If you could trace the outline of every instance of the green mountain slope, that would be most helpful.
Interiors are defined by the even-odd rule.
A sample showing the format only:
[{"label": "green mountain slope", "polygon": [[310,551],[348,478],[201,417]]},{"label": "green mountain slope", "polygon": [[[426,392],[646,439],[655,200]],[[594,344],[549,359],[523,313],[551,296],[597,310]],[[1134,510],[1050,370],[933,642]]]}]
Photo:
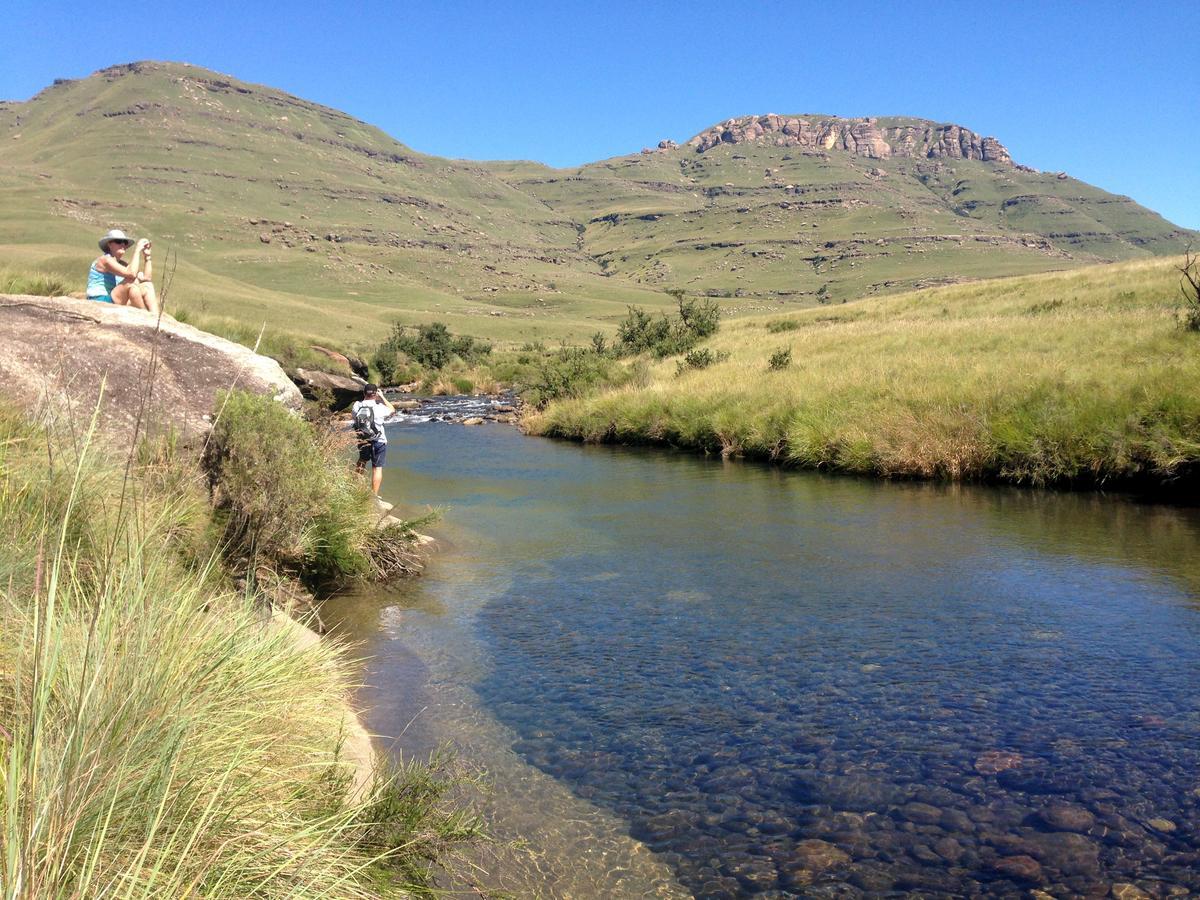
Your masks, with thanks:
[{"label": "green mountain slope", "polygon": [[11,265],[37,267],[82,280],[96,236],[114,224],[157,240],[160,283],[167,248],[179,257],[170,296],[185,308],[298,330],[352,345],[374,343],[390,321],[445,320],[454,331],[516,341],[581,337],[613,327],[629,303],[665,308],[667,286],[722,297],[731,316],[786,305],[810,305],[943,282],[1040,271],[1178,251],[1190,236],[1133,202],[1061,176],[1014,165],[999,142],[959,128],[911,119],[856,120],[768,116],[731,120],[699,134],[693,141],[563,171],[528,162],[472,163],[423,155],[344,113],[183,63],[148,62],[112,67],[83,80],[57,82],[27,102],[0,104],[0,243]]},{"label": "green mountain slope", "polygon": [[[1000,143],[958,128],[915,119],[848,120],[832,118],[763,116],[734,120],[700,134],[682,148],[665,142],[656,150],[591,164],[566,174],[511,167],[495,170],[562,213],[585,223],[583,246],[607,271],[647,284],[667,284],[716,295],[795,300],[842,299],[964,279],[1043,271],[1180,251],[1189,235],[1149,210],[1060,173],[1041,173],[1013,163]],[[794,135],[758,124],[798,122]]]},{"label": "green mountain slope", "polygon": [[7,200],[0,208],[0,241],[32,264],[83,279],[96,236],[113,224],[155,238],[159,250],[175,249],[181,262],[173,288],[177,301],[216,313],[298,327],[317,333],[381,327],[395,317],[418,321],[439,316],[457,330],[515,339],[586,331],[589,316],[620,316],[627,302],[663,303],[663,294],[603,278],[598,264],[580,250],[575,224],[480,166],[420,155],[379,131],[340,112],[187,65],[140,63],[112,68],[80,81],[57,83],[27,102],[0,110],[0,187]]}]

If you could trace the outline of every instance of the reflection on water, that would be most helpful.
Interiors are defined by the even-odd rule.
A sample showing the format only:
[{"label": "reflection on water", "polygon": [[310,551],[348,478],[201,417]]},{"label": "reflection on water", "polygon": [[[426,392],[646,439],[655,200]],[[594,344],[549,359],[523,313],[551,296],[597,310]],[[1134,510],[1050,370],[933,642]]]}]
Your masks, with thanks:
[{"label": "reflection on water", "polygon": [[426,576],[391,596],[341,602],[334,611],[366,646],[372,726],[414,753],[450,737],[497,774],[499,832],[529,832],[535,857],[502,861],[500,876],[519,894],[635,897],[682,888],[700,896],[1019,893],[1096,894],[1126,882],[1158,896],[1200,888],[1200,703],[1195,692],[1200,666],[1196,513],[1093,496],[833,479],[760,467],[523,439],[509,429],[430,425],[393,431],[391,500],[451,507],[439,534],[447,545]]}]

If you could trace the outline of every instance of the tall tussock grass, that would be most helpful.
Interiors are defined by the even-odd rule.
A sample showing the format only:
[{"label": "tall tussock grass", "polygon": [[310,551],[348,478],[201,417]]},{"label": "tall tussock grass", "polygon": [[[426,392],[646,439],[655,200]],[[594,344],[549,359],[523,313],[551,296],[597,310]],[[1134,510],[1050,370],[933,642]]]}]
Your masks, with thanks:
[{"label": "tall tussock grass", "polygon": [[81,284],[71,284],[63,277],[53,274],[0,268],[0,294],[18,294],[42,296],[62,296],[73,290],[81,290]]},{"label": "tall tussock grass", "polygon": [[[1167,260],[1154,260],[941,288],[759,320],[733,322],[705,345],[722,361],[699,370],[657,363],[647,384],[631,384],[585,398],[560,400],[525,423],[532,432],[592,441],[662,442],[709,452],[767,458],[792,465],[882,476],[1086,485],[1194,483],[1200,467],[1200,338],[1177,324],[1179,271]],[[770,359],[788,352],[791,364],[772,367]]]},{"label": "tall tussock grass", "polygon": [[198,554],[197,534],[208,533],[201,476],[166,478],[140,462],[126,470],[106,464],[89,433],[74,452],[71,441],[54,442],[7,410],[0,410],[0,817],[0,894],[7,898],[104,897],[378,897],[381,866],[397,859],[408,883],[428,885],[427,858],[479,833],[474,819],[421,805],[394,812],[408,780],[437,781],[438,775],[418,768],[379,778],[363,796],[350,797],[351,771],[343,756],[351,678],[343,652],[323,641],[303,648],[248,596],[225,588],[216,549]]}]

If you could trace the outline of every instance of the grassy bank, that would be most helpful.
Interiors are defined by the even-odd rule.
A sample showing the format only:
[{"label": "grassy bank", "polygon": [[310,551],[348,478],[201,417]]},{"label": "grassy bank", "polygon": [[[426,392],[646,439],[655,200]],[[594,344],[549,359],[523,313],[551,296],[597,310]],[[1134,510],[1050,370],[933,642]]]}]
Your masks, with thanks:
[{"label": "grassy bank", "polygon": [[705,368],[687,368],[673,359],[655,363],[643,378],[588,398],[556,402],[527,422],[533,433],[591,441],[665,443],[702,451],[765,458],[799,466],[882,476],[997,480],[1030,484],[1168,483],[1173,479],[1195,480],[1200,450],[1200,335],[1179,327],[1179,275],[1171,261],[1155,260],[960,285],[728,324],[705,345],[714,361]]},{"label": "grassy bank", "polygon": [[[428,864],[456,842],[478,833],[475,821],[443,803],[450,786],[445,770],[411,766],[378,777],[364,796],[348,797],[351,773],[343,755],[352,683],[345,653],[323,641],[303,648],[288,631],[270,625],[254,589],[234,590],[222,554],[251,547],[259,560],[338,561],[363,549],[345,511],[357,495],[349,488],[315,535],[290,512],[280,520],[264,510],[302,497],[329,507],[342,470],[325,479],[312,470],[295,494],[260,483],[261,504],[250,503],[249,482],[262,458],[245,453],[273,423],[268,402],[234,397],[221,439],[226,468],[208,476],[167,447],[139,452],[127,467],[79,434],[50,436],[0,407],[0,725],[0,893],[7,897],[95,896],[366,897],[429,884]],[[286,462],[286,471],[322,461],[314,433],[288,434],[302,448]],[[210,477],[224,499],[217,510],[209,502]]]}]

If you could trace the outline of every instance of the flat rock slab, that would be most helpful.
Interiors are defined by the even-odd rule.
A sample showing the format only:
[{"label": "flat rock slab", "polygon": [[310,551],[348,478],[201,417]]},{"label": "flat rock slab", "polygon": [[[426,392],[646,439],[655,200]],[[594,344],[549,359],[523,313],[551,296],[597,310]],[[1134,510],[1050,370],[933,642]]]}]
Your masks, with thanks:
[{"label": "flat rock slab", "polygon": [[3,396],[29,410],[37,419],[72,423],[82,433],[100,401],[100,428],[108,436],[127,443],[133,439],[147,386],[151,388],[142,418],[141,434],[163,434],[172,429],[186,442],[203,435],[210,428],[218,391],[234,387],[272,397],[294,410],[302,406],[302,395],[276,362],[245,347],[162,315],[161,320],[145,311],[85,300],[0,294],[0,383]]}]

